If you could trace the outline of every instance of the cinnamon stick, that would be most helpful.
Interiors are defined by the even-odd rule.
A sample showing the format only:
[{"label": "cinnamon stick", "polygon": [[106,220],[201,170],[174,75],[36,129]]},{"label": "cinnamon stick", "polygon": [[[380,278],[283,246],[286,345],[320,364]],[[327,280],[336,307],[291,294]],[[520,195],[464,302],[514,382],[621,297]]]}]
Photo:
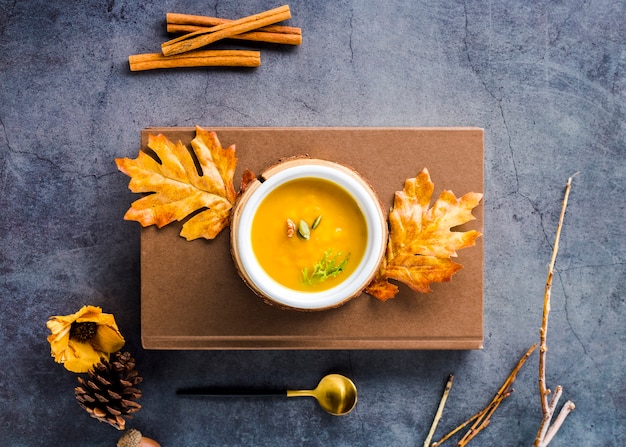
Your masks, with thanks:
[{"label": "cinnamon stick", "polygon": [[[302,41],[302,33],[300,28],[295,27],[270,25],[251,31],[229,37],[233,39],[266,42],[272,43],[294,45],[301,45]],[[232,20],[214,17],[184,14],[178,13],[167,13],[166,17],[167,31],[171,33],[191,33],[199,31],[209,32],[207,28],[213,27],[225,23],[232,22]]]},{"label": "cinnamon stick", "polygon": [[288,4],[280,7],[269,10],[239,19],[223,23],[200,31],[192,32],[166,42],[162,44],[162,51],[163,55],[168,56],[179,54],[199,48],[221,39],[237,35],[285,20],[291,18],[291,14]]},{"label": "cinnamon stick", "polygon": [[260,51],[236,50],[197,50],[180,55],[168,56],[164,56],[160,53],[137,54],[129,56],[130,71],[137,71],[168,68],[195,67],[222,66],[252,67],[256,67],[260,65]]}]

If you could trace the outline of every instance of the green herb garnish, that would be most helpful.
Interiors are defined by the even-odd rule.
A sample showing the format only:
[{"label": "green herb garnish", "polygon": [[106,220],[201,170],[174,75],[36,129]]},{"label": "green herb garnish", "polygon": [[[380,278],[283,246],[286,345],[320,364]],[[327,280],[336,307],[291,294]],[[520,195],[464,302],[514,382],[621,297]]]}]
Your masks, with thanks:
[{"label": "green herb garnish", "polygon": [[332,250],[326,250],[320,261],[315,264],[310,274],[309,272],[309,268],[305,267],[302,271],[303,284],[308,285],[313,285],[319,283],[336,276],[344,270],[345,266],[348,261],[350,254],[348,253],[343,260],[337,263],[342,255],[341,251],[333,256]]}]

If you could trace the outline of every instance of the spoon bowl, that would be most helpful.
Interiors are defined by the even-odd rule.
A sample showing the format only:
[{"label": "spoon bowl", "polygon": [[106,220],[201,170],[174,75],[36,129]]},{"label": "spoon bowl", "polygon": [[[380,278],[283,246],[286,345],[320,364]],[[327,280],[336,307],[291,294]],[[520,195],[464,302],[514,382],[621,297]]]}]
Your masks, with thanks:
[{"label": "spoon bowl", "polygon": [[329,374],[321,379],[317,387],[312,390],[287,390],[287,397],[296,397],[303,396],[314,397],[322,408],[329,413],[333,415],[339,416],[347,414],[353,410],[357,402],[357,389],[353,382],[348,378],[339,374]]}]

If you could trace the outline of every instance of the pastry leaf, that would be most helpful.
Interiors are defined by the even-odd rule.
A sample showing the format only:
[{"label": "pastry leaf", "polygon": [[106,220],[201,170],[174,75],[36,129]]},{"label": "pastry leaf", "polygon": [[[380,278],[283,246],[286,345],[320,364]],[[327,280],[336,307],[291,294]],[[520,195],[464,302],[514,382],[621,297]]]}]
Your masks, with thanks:
[{"label": "pastry leaf", "polygon": [[[147,194],[134,202],[124,216],[125,220],[136,220],[143,226],[157,225],[159,228],[175,221],[180,221],[193,214],[183,225],[180,234],[188,240],[200,238],[213,239],[228,225],[232,207],[237,197],[233,184],[233,179],[236,166],[235,145],[223,149],[215,132],[211,132],[196,126],[196,137],[191,142],[191,149],[180,142],[175,144],[163,135],[149,135],[148,146],[156,158],[141,150],[136,159],[122,158],[115,159],[118,169],[130,177],[129,188],[132,192]],[[247,171],[245,177],[250,177],[251,173]]]},{"label": "pastry leaf", "polygon": [[397,285],[389,283],[388,279],[400,281],[415,291],[423,293],[431,292],[430,283],[448,281],[462,266],[450,259],[457,256],[457,250],[474,245],[481,233],[475,230],[465,231],[452,231],[453,228],[475,219],[472,212],[482,198],[482,194],[470,192],[458,199],[449,191],[443,191],[431,208],[430,205],[434,189],[428,170],[424,169],[416,178],[407,180],[402,191],[396,192],[393,207],[389,216],[390,234],[385,259],[375,279],[365,291],[383,301],[395,296],[398,291]]}]

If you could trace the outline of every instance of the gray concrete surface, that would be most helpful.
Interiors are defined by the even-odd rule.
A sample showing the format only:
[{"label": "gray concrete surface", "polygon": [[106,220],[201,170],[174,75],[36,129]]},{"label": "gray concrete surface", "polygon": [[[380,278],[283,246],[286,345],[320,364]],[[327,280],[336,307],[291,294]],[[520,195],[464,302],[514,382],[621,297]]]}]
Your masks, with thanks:
[{"label": "gray concrete surface", "polygon": [[[113,446],[121,433],[92,419],[73,401],[74,376],[50,358],[45,322],[50,315],[72,313],[83,304],[97,305],[114,314],[145,378],[141,411],[128,423],[167,446],[422,446],[448,373],[457,379],[438,430],[439,436],[485,406],[522,353],[538,339],[543,289],[565,182],[576,172],[557,262],[549,336],[548,386],[562,385],[576,406],[551,446],[625,446],[624,387],[625,244],[626,1],[295,1],[289,3],[294,15],[289,24],[303,28],[304,42],[300,48],[262,46],[262,66],[256,69],[196,69],[131,73],[126,58],[131,54],[156,51],[165,39],[164,15],[171,11],[236,18],[281,5],[270,1],[25,2],[0,0],[0,338],[3,354],[0,369],[0,444],[11,446]],[[224,352],[161,352],[140,348],[139,237],[137,224],[121,220],[133,196],[127,189],[128,179],[116,170],[114,157],[136,156],[140,129],[150,126],[195,126],[477,126],[485,128],[485,345],[483,351],[457,352],[380,351]],[[329,417],[308,400],[255,400],[242,402],[180,401],[173,393],[178,385],[202,378],[214,384],[309,387],[329,370],[349,373],[360,389],[357,410],[344,418]],[[491,423],[470,446],[531,446],[541,417],[537,386],[536,353],[519,374],[513,395],[498,409]]]}]

